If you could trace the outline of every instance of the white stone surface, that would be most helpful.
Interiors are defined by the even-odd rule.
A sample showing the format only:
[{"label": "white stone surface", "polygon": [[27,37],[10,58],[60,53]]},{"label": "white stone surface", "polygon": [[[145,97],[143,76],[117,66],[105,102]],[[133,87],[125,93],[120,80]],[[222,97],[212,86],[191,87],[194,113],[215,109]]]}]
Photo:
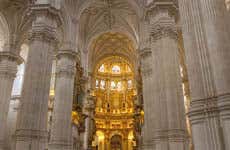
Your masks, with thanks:
[{"label": "white stone surface", "polygon": [[56,85],[55,90],[55,98],[54,105],[53,118],[51,132],[51,138],[50,142],[49,147],[50,150],[71,150],[73,149],[72,144],[73,146],[72,125],[72,106],[73,102],[74,80],[76,71],[75,67],[76,63],[76,58],[77,54],[75,52],[68,50],[64,50],[66,51],[60,51],[57,57]]},{"label": "white stone surface", "polygon": [[10,101],[12,88],[13,86],[13,82],[17,72],[17,65],[21,62],[19,57],[12,53],[8,52],[0,52],[0,98],[1,96],[0,101],[0,150],[4,150],[4,141],[7,122],[7,118],[8,114]]}]

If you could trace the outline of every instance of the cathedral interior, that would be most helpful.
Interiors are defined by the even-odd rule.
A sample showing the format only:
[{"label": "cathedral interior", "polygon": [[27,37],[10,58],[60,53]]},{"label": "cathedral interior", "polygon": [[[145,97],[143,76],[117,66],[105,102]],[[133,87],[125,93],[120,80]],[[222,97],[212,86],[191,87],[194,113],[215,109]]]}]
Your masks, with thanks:
[{"label": "cathedral interior", "polygon": [[0,0],[0,150],[230,150],[230,0]]}]

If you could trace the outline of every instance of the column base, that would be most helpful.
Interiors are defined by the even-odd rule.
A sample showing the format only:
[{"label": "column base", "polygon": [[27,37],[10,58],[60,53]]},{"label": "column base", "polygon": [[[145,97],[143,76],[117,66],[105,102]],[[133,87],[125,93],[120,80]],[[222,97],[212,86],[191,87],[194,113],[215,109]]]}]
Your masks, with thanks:
[{"label": "column base", "polygon": [[144,142],[139,149],[142,150],[154,150],[155,148],[155,146],[154,141],[149,142],[151,141],[147,142]]},{"label": "column base", "polygon": [[16,149],[14,150],[46,150],[47,148],[48,134],[49,133],[45,131],[33,130],[17,130],[16,133]]},{"label": "column base", "polygon": [[68,144],[49,144],[49,150],[72,150],[73,149],[72,145]]}]

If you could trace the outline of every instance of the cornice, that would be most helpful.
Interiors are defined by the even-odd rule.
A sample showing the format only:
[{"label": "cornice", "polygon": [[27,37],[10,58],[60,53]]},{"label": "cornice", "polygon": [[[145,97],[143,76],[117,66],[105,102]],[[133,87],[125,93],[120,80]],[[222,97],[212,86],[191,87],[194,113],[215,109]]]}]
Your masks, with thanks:
[{"label": "cornice", "polygon": [[23,58],[20,56],[12,52],[6,51],[2,51],[4,52],[0,52],[0,61],[4,59],[7,59],[11,61],[16,61],[19,66],[23,61]]}]

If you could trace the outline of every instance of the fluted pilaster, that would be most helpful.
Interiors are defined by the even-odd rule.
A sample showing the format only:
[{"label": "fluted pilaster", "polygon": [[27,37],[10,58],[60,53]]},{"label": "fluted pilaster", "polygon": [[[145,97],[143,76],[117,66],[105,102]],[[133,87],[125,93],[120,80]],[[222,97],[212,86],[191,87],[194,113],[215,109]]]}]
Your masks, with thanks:
[{"label": "fluted pilaster", "polygon": [[[229,108],[229,95],[229,69],[229,44],[226,44],[230,41],[229,38],[230,34],[228,33],[227,24],[226,9],[224,5],[224,1],[208,0],[201,1],[197,0],[191,1],[179,0],[182,23],[183,25],[183,34],[185,46],[186,62],[188,68],[188,72],[191,95],[191,106],[189,114],[192,126],[192,130],[195,149],[200,150],[213,150],[224,149],[224,145],[225,145],[226,149],[230,149],[228,144],[230,139],[228,138],[229,128],[224,125],[229,124],[229,122],[222,121],[221,123],[219,120],[219,110],[221,116],[228,118],[229,114],[226,108]],[[223,142],[222,132],[224,132],[225,144]],[[222,131],[223,128],[226,131]]]},{"label": "fluted pilaster", "polygon": [[1,96],[0,101],[0,150],[3,150],[4,146],[4,137],[6,129],[7,120],[7,116],[8,114],[10,101],[12,90],[13,83],[17,72],[17,64],[18,66],[21,62],[22,64],[22,58],[11,52],[0,52],[0,98]]},{"label": "fluted pilaster", "polygon": [[54,51],[55,47],[57,43],[56,33],[57,23],[57,19],[56,19],[58,12],[55,8],[53,8],[48,4],[42,4],[36,5],[36,4],[32,6],[31,5],[29,13],[27,14],[35,16],[35,20],[33,21],[32,28],[30,35],[29,44],[29,50],[25,73],[25,78],[22,91],[21,99],[22,99],[19,111],[17,120],[16,135],[16,150],[43,150],[47,148],[48,133],[47,130],[47,120],[49,92],[52,67],[52,55]]},{"label": "fluted pilaster", "polygon": [[69,50],[63,50],[58,52],[57,59],[56,84],[55,89],[55,97],[54,106],[53,117],[51,133],[51,138],[50,142],[49,147],[50,150],[72,150],[72,117],[72,106],[73,102],[74,82],[76,67],[77,53],[73,51]]},{"label": "fluted pilaster", "polygon": [[153,98],[152,91],[152,85],[153,87],[152,80],[152,76],[153,72],[152,65],[151,59],[152,61],[152,52],[150,48],[145,48],[140,50],[141,62],[141,68],[143,84],[143,91],[144,107],[145,115],[144,120],[144,124],[142,129],[143,137],[142,145],[142,149],[146,150],[150,150],[153,149],[154,145],[153,140],[152,142],[153,137],[153,133],[152,135],[154,129],[153,122],[151,121],[155,120],[154,117],[156,115],[153,111],[151,105],[152,107],[152,96]]},{"label": "fluted pilaster", "polygon": [[[207,46],[210,59],[210,63],[212,70],[213,78],[215,86],[214,89],[214,97],[211,99],[216,99],[219,111],[220,111],[221,126],[223,129],[224,141],[225,141],[224,145],[225,149],[230,149],[230,58],[230,46],[229,44],[230,40],[229,23],[229,19],[226,8],[224,0],[217,1],[215,0],[204,0],[199,2],[200,4],[203,22],[204,31],[206,39]],[[218,149],[222,148],[219,145]],[[221,145],[222,143],[218,144]]]},{"label": "fluted pilaster", "polygon": [[151,6],[148,12],[148,17],[150,21],[151,27],[151,44],[152,58],[151,62],[153,71],[152,80],[152,91],[153,95],[152,100],[154,113],[157,114],[155,126],[155,130],[152,134],[154,135],[153,140],[155,144],[155,150],[186,150],[186,141],[187,139],[184,103],[182,87],[182,81],[180,73],[180,65],[178,41],[178,29],[176,19],[177,21],[177,7],[176,3],[172,2],[171,0],[162,2],[161,0],[156,0]]}]

